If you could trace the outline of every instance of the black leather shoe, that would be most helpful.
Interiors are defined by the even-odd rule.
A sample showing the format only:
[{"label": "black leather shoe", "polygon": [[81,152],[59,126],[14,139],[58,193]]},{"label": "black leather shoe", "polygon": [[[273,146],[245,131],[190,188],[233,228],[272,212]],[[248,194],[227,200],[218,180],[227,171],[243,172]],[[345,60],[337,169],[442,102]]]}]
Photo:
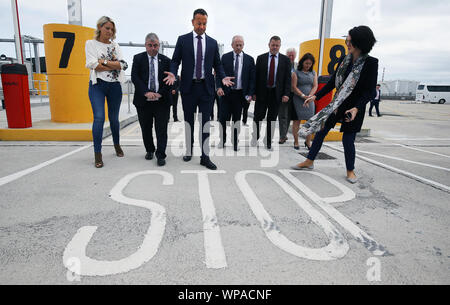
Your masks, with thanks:
[{"label": "black leather shoe", "polygon": [[166,163],[165,159],[158,159],[157,161],[157,165],[161,167],[166,165]]},{"label": "black leather shoe", "polygon": [[201,159],[201,160],[200,164],[211,170],[217,170],[217,166],[209,159]]},{"label": "black leather shoe", "polygon": [[148,160],[152,160],[154,157],[154,153],[150,152],[146,154],[145,159]]},{"label": "black leather shoe", "polygon": [[184,162],[188,162],[192,160],[192,156],[184,156],[183,159]]}]

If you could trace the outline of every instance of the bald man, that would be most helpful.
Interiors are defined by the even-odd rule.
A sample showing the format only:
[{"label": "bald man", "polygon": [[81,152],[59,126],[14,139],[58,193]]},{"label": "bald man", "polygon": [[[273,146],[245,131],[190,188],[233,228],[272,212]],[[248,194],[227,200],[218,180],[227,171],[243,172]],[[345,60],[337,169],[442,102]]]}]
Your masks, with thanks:
[{"label": "bald man", "polygon": [[238,138],[240,133],[242,109],[252,101],[252,97],[255,92],[255,63],[253,58],[243,52],[244,44],[244,38],[238,35],[233,37],[231,45],[234,50],[222,56],[222,62],[226,76],[234,77],[234,85],[230,87],[223,86],[220,79],[216,79],[217,94],[222,97],[220,116],[219,120],[221,124],[222,128],[220,135],[220,140],[219,148],[225,148],[227,123],[232,119],[233,123],[232,129],[232,141],[234,150],[238,152]]}]

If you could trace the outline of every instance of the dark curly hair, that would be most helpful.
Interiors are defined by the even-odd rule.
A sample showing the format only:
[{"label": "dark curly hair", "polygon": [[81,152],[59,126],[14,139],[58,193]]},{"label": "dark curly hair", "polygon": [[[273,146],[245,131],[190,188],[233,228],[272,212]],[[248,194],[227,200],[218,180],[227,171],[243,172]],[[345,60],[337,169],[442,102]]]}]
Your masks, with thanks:
[{"label": "dark curly hair", "polygon": [[349,35],[351,36],[351,42],[354,47],[360,49],[362,53],[363,54],[367,54],[370,52],[377,41],[371,29],[367,26],[357,26],[359,27],[355,27],[349,31]]},{"label": "dark curly hair", "polygon": [[312,73],[315,62],[315,57],[310,53],[306,53],[300,60],[298,64],[297,70],[302,71],[303,69],[303,65],[306,60],[310,60],[312,61],[312,65],[309,71],[310,73],[311,71]]}]

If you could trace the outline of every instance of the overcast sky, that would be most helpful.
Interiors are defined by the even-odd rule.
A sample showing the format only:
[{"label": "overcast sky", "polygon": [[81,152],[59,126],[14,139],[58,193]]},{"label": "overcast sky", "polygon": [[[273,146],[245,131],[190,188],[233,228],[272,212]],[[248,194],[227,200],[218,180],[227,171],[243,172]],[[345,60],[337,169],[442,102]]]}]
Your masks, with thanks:
[{"label": "overcast sky", "polygon": [[[114,0],[82,0],[83,26],[95,27],[99,16],[106,15],[115,20],[117,29],[117,41],[142,43],[148,31],[158,33],[160,40],[175,44],[177,37],[192,30],[191,20],[193,11],[197,8],[204,8],[209,14],[207,34],[225,45],[225,52],[231,51],[231,39],[233,35],[239,34],[245,37],[245,52],[255,57],[268,51],[267,42],[272,35],[279,35],[282,39],[282,52],[291,47],[298,49],[301,42],[318,38],[321,0],[279,0],[275,1],[259,0],[221,0],[191,0],[153,1],[131,0],[124,1]],[[334,5],[331,38],[339,38],[347,34],[349,29],[358,25],[367,25],[372,28],[379,42],[371,54],[380,60],[379,78],[381,82],[383,66],[386,70],[385,80],[405,79],[426,82],[450,83],[450,0],[335,0]],[[43,25],[49,23],[68,23],[67,0],[18,0],[22,34],[43,38]],[[0,38],[13,38],[14,33],[11,4],[11,0],[0,0]],[[15,58],[14,44],[0,43],[0,53]],[[138,48],[121,48],[131,65],[132,55],[145,50]],[[39,51],[44,54],[43,44]],[[165,54],[171,56],[171,52]]]}]

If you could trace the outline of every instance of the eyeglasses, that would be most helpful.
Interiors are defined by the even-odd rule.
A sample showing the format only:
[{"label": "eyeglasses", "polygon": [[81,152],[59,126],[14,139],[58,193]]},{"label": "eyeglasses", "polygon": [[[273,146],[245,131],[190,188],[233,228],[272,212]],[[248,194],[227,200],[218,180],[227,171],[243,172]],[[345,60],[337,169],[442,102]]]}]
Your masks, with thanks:
[{"label": "eyeglasses", "polygon": [[350,45],[351,44],[351,40],[347,38],[345,41],[346,45]]}]

